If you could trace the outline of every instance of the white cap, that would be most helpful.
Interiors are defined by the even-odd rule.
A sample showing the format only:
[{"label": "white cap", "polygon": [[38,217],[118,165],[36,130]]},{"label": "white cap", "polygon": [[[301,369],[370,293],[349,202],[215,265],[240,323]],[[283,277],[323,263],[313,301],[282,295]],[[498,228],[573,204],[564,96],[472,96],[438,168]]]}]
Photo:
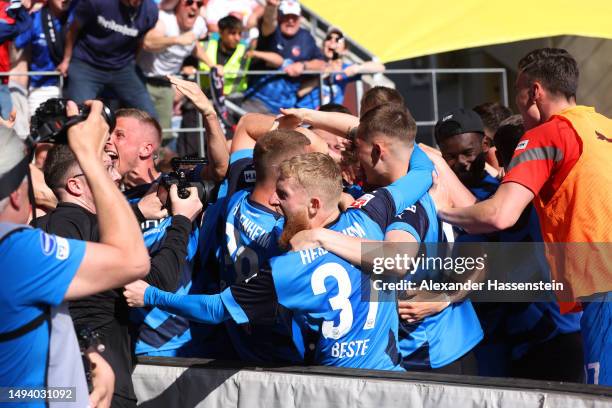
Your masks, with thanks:
[{"label": "white cap", "polygon": [[295,15],[300,16],[301,14],[301,8],[300,4],[296,1],[290,0],[283,0],[279,6],[279,10],[282,15]]}]

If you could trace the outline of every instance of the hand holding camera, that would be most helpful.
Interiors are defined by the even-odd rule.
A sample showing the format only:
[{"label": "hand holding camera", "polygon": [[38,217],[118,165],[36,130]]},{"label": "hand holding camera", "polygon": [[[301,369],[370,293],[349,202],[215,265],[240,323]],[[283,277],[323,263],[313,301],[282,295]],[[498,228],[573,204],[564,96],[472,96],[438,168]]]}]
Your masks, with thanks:
[{"label": "hand holding camera", "polygon": [[201,201],[196,187],[188,187],[189,195],[188,197],[184,198],[179,197],[177,184],[170,185],[169,197],[171,205],[171,211],[173,215],[182,215],[188,218],[192,223],[203,210],[203,205]]}]

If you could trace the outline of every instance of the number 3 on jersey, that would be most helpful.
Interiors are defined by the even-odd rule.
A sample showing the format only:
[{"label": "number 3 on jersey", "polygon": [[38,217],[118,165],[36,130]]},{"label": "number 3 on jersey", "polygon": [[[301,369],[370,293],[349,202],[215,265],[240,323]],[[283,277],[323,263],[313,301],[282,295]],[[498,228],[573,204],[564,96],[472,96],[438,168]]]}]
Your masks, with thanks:
[{"label": "number 3 on jersey", "polygon": [[[333,321],[324,321],[322,325],[322,334],[325,338],[338,339],[342,337],[350,331],[353,323],[353,309],[349,299],[352,291],[351,281],[347,271],[344,267],[337,263],[327,263],[317,268],[313,273],[311,279],[311,285],[314,295],[320,295],[326,292],[325,281],[326,277],[333,277],[337,282],[338,291],[337,295],[329,299],[329,303],[333,310],[340,310],[339,323],[336,327]],[[368,330],[374,328],[378,306],[378,302],[369,302],[369,310],[363,330]]]}]

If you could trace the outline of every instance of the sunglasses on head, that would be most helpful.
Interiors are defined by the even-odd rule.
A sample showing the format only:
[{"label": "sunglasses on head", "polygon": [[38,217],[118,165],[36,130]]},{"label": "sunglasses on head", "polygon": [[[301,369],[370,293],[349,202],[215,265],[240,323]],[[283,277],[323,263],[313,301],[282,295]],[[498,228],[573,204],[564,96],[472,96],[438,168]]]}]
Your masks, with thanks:
[{"label": "sunglasses on head", "polygon": [[199,9],[200,8],[204,5],[204,4],[203,0],[198,1],[192,0],[185,0],[185,4],[188,6],[190,6],[194,4],[195,3]]}]

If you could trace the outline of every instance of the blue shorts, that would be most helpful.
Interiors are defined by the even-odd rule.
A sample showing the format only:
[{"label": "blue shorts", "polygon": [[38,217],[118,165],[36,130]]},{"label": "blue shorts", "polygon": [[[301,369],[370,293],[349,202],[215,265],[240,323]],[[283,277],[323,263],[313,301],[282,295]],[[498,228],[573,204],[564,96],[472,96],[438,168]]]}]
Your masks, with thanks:
[{"label": "blue shorts", "polygon": [[612,292],[607,292],[592,297],[588,300],[596,300],[583,303],[583,315],[581,321],[581,330],[584,344],[585,366],[586,379],[588,384],[612,385]]}]

